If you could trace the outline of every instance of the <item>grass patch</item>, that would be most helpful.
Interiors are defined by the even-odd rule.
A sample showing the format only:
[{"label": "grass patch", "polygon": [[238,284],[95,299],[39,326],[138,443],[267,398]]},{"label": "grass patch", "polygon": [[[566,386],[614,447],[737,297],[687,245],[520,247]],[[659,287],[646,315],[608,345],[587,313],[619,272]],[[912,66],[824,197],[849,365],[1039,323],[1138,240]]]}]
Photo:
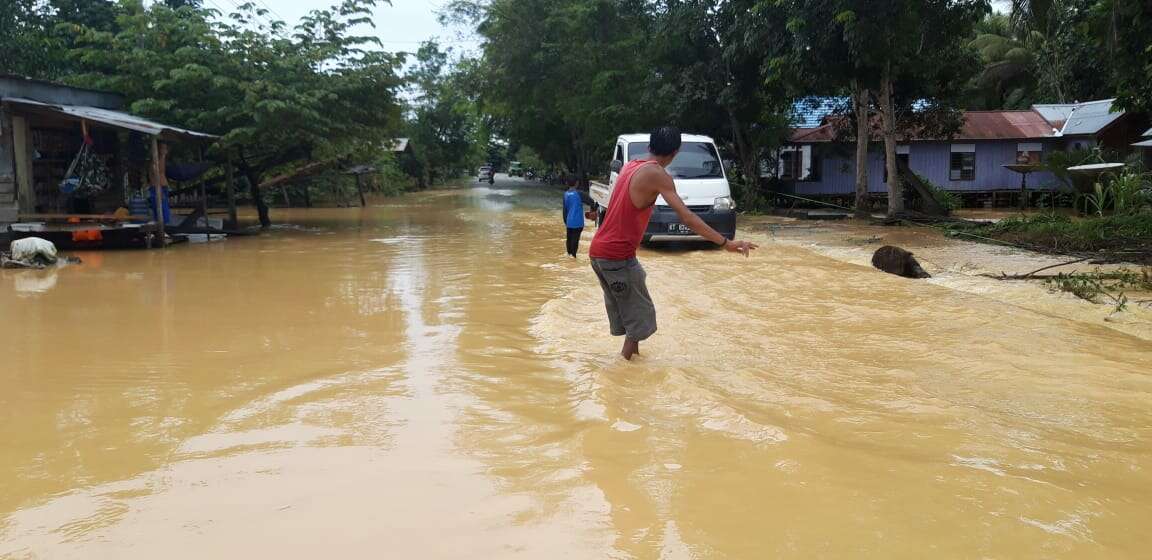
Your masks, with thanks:
[{"label": "grass patch", "polygon": [[983,238],[1022,246],[1039,251],[1058,253],[1109,252],[1131,253],[1145,260],[1152,259],[1152,212],[1077,218],[1056,214],[1043,214],[1034,216],[1005,219],[993,224],[950,224],[948,228],[951,235],[976,239]]}]

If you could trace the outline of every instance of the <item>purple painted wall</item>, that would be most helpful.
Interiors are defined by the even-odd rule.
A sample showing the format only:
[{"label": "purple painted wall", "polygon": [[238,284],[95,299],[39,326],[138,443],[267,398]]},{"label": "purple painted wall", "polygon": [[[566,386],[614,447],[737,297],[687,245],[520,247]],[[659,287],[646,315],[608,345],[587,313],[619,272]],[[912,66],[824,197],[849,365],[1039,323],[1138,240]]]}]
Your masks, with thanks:
[{"label": "purple painted wall", "polygon": [[[912,170],[939,186],[951,191],[982,191],[1019,189],[1021,176],[1002,166],[1016,162],[1018,144],[1026,141],[959,141],[955,144],[975,144],[976,164],[975,180],[969,181],[950,181],[950,158],[952,142],[917,142],[909,145],[909,165]],[[840,194],[854,192],[854,158],[851,145],[838,151],[826,144],[815,144],[813,149],[824,151],[819,158],[820,181],[799,181],[792,183],[794,193],[801,195]],[[869,155],[869,192],[885,192],[883,151],[875,145]],[[1028,176],[1028,188],[1054,188],[1059,182],[1048,172],[1034,172]],[[1042,142],[1045,154],[1061,145],[1048,141]]]}]

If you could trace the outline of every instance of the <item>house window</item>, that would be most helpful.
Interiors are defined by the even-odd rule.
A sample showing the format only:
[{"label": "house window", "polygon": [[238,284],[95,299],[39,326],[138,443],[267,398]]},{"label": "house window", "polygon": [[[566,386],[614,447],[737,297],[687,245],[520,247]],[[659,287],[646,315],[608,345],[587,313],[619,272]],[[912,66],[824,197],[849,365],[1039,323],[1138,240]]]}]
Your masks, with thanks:
[{"label": "house window", "polygon": [[1016,164],[1038,164],[1042,162],[1043,148],[1042,143],[1018,143],[1016,159]]},{"label": "house window", "polygon": [[803,146],[791,146],[782,148],[779,154],[779,162],[778,175],[781,180],[800,181],[819,181],[819,164],[816,160],[816,152],[810,144]]},{"label": "house window", "polygon": [[780,178],[783,180],[795,180],[801,177],[803,172],[802,166],[803,164],[802,152],[792,149],[787,149],[781,152],[780,157]]},{"label": "house window", "polygon": [[951,146],[950,169],[950,180],[955,181],[970,181],[975,180],[976,172],[975,144],[954,144]]},{"label": "house window", "polygon": [[820,181],[820,176],[821,162],[819,156],[819,151],[814,147],[810,147],[808,165],[806,171],[806,175],[802,180],[809,181]]}]

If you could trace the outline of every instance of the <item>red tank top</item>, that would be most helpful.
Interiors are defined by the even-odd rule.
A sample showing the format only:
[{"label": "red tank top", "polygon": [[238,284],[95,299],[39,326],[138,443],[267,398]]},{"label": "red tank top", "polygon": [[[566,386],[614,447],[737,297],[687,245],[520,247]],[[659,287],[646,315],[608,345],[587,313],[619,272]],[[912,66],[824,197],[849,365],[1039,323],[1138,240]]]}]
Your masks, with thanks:
[{"label": "red tank top", "polygon": [[637,248],[640,244],[654,208],[653,204],[643,209],[637,209],[633,203],[630,194],[630,183],[635,172],[645,164],[655,163],[647,160],[633,160],[624,165],[617,178],[603,222],[598,228],[592,241],[589,254],[592,258],[623,260],[635,257]]}]

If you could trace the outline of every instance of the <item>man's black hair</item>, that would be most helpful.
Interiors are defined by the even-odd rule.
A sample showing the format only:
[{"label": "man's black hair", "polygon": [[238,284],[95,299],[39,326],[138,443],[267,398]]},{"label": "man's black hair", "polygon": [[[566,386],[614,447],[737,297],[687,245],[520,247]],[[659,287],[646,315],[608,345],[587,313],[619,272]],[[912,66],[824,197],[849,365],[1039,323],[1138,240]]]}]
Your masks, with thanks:
[{"label": "man's black hair", "polygon": [[671,155],[681,148],[681,133],[678,127],[670,126],[662,126],[653,130],[650,134],[649,149],[649,153],[656,156],[666,156]]}]

